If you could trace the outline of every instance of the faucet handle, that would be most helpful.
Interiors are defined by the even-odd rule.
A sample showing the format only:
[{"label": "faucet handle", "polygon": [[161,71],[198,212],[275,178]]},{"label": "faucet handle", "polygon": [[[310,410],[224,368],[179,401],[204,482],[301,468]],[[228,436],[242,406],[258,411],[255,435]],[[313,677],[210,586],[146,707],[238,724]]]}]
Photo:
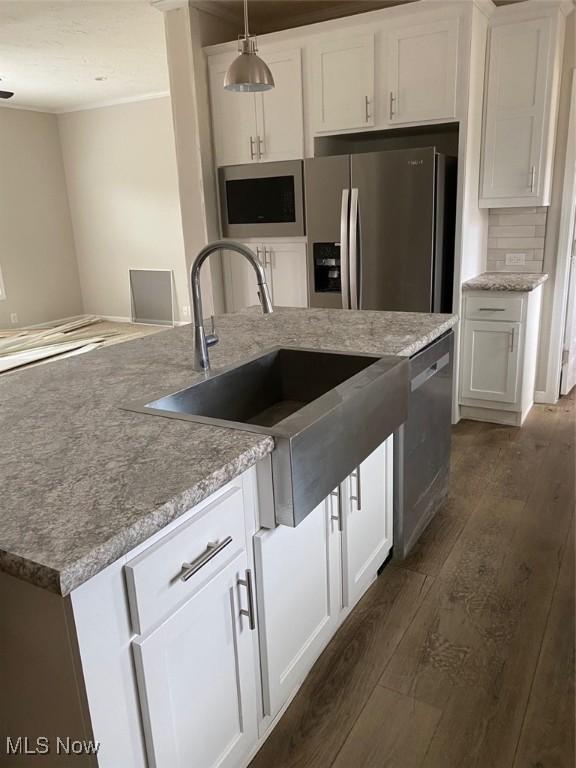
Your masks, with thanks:
[{"label": "faucet handle", "polygon": [[213,313],[211,316],[211,332],[206,335],[206,343],[207,347],[211,347],[217,344],[219,340],[219,338],[215,331],[215,319]]}]

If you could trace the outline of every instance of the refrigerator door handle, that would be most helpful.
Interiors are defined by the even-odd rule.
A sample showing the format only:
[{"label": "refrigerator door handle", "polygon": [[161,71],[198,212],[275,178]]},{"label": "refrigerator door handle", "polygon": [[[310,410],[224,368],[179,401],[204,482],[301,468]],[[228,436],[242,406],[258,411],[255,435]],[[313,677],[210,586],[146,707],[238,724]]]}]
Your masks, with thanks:
[{"label": "refrigerator door handle", "polygon": [[341,210],[340,235],[340,266],[341,282],[342,304],[343,309],[350,309],[349,259],[349,228],[349,209],[350,189],[343,189],[342,193]]},{"label": "refrigerator door handle", "polygon": [[350,209],[349,246],[350,302],[351,308],[356,310],[360,308],[359,296],[360,268],[359,250],[360,246],[359,240],[360,236],[359,227],[359,192],[357,188],[352,188],[351,192]]}]

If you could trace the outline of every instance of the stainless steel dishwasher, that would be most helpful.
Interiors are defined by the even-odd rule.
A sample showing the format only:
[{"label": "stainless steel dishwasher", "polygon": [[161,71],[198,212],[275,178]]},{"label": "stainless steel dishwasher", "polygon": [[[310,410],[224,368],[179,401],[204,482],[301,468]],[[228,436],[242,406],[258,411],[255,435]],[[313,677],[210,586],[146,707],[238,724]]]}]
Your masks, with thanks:
[{"label": "stainless steel dishwasher", "polygon": [[394,453],[394,533],[393,557],[397,559],[405,559],[441,505],[448,491],[451,439],[452,389],[453,359],[453,332],[450,331],[411,358],[410,385],[407,420],[395,434]]}]

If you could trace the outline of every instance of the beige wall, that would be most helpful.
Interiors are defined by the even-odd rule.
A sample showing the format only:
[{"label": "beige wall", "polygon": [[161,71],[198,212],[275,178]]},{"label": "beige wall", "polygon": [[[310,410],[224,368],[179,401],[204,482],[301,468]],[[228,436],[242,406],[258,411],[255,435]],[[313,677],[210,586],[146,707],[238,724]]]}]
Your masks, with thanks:
[{"label": "beige wall", "polygon": [[160,98],[65,114],[58,117],[84,307],[84,311],[114,317],[129,317],[131,313],[128,274],[129,268],[160,268],[174,270],[176,293],[176,319],[187,320],[184,307],[189,308],[189,302],[170,97]]},{"label": "beige wall", "polygon": [[78,272],[75,255],[56,116],[38,112],[0,107],[0,265],[7,298],[0,301],[0,328],[12,326],[11,315],[16,312],[18,319],[17,325],[27,325],[82,313],[82,307]]}]

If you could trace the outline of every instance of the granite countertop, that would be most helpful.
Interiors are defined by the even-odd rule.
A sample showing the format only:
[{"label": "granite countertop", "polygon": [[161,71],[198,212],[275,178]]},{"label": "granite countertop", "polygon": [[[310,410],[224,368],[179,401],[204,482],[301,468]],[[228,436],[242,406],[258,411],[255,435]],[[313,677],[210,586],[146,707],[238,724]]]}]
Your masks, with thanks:
[{"label": "granite countertop", "polygon": [[548,274],[544,273],[525,273],[503,272],[486,272],[467,281],[462,286],[464,290],[508,291],[511,292],[528,292],[533,290],[545,282],[548,278]]},{"label": "granite countertop", "polygon": [[[193,327],[185,326],[0,377],[0,570],[64,596],[274,450],[272,437],[122,410],[123,404],[184,388],[203,376],[193,371]],[[453,326],[458,319],[453,315],[310,309],[278,309],[269,316],[249,312],[220,316],[215,323],[221,342],[210,351],[213,370],[279,345],[411,356]]]}]

